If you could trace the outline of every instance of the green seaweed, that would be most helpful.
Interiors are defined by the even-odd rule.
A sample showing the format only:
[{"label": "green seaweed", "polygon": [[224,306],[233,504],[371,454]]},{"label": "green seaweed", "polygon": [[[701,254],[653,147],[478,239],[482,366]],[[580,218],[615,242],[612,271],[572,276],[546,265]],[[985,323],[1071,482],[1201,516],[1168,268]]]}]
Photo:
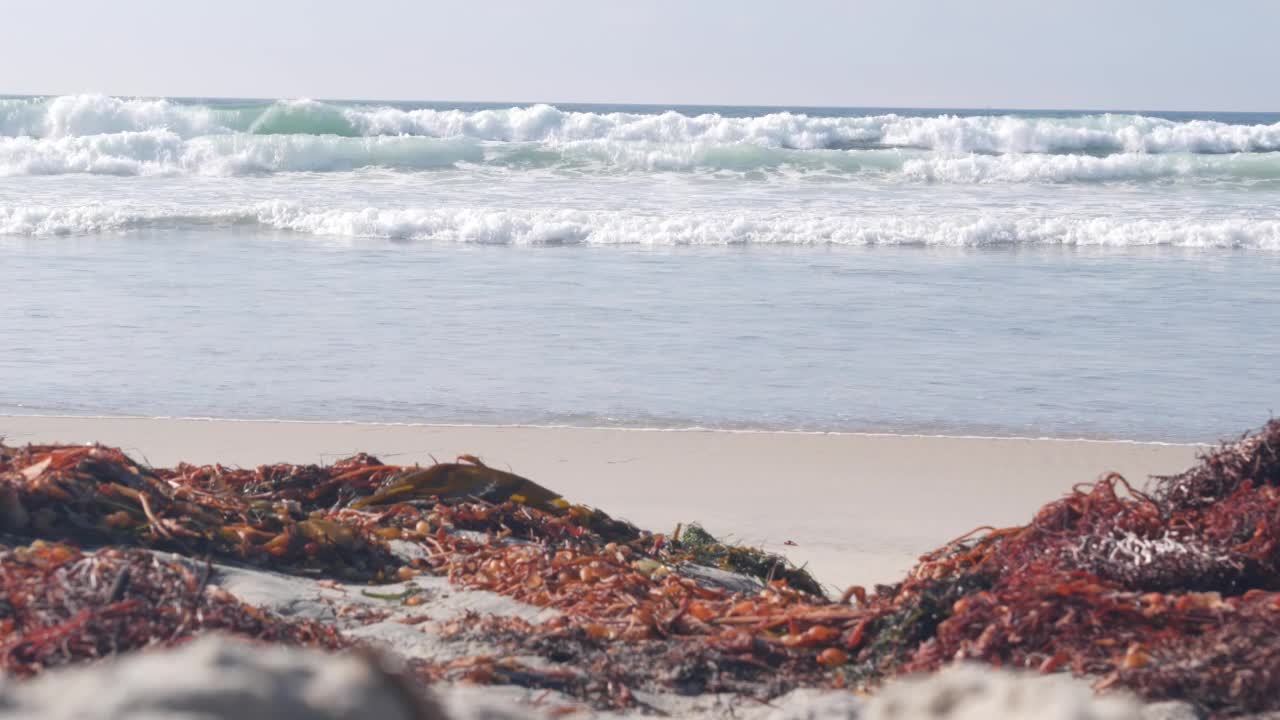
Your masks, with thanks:
[{"label": "green seaweed", "polygon": [[399,593],[391,593],[385,594],[372,592],[362,589],[361,594],[366,597],[388,601],[402,601],[420,593],[422,590],[419,586],[414,585]]},{"label": "green seaweed", "polygon": [[804,567],[797,567],[783,556],[766,552],[757,548],[728,544],[717,539],[698,524],[693,523],[674,534],[672,550],[677,559],[695,564],[733,572],[759,579],[765,582],[776,580],[785,580],[791,588],[822,598],[827,597],[820,583]]},{"label": "green seaweed", "polygon": [[[952,615],[955,602],[969,594],[989,589],[992,583],[991,578],[981,573],[934,581],[906,600],[898,610],[874,619],[867,632],[867,641],[854,662],[840,669],[848,687],[869,687],[896,673],[903,664],[908,663],[919,646],[935,636],[939,625]],[[881,586],[879,591],[891,596],[901,591],[900,586]]]}]

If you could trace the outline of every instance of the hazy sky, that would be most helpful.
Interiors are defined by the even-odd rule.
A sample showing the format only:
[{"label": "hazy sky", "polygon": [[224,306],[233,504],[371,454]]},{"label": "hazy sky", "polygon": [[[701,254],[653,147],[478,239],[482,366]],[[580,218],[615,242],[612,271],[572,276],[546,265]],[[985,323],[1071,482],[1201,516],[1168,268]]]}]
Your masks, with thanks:
[{"label": "hazy sky", "polygon": [[1280,0],[875,0],[755,2],[751,0],[491,0],[436,2],[426,0],[0,0],[0,94],[48,94],[92,91],[119,94],[204,96],[888,106],[1280,110],[1280,86],[1275,74]]}]

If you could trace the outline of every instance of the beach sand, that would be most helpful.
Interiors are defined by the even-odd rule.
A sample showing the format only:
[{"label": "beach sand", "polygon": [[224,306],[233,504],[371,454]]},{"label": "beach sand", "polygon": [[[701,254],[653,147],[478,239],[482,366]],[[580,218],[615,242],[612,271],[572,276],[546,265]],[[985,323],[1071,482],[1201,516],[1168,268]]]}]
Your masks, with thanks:
[{"label": "beach sand", "polygon": [[588,504],[657,532],[671,531],[679,523],[698,522],[715,535],[781,552],[837,591],[851,584],[869,585],[899,579],[919,555],[977,527],[1023,524],[1040,506],[1079,484],[1116,470],[1140,486],[1149,475],[1177,473],[1194,462],[1197,446],[1086,440],[1011,439],[844,434],[445,426],[105,418],[0,417],[0,434],[9,444],[98,442],[119,447],[151,465],[171,465],[181,461],[249,466],[270,462],[322,463],[363,451],[395,464],[446,460],[467,452],[553,488],[574,502]]}]

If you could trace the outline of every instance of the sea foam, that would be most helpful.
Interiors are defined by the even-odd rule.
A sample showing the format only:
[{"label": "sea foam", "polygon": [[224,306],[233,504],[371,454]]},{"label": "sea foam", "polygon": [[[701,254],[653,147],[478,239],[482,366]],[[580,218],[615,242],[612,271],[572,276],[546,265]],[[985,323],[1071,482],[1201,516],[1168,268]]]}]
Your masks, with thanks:
[{"label": "sea foam", "polygon": [[418,137],[382,137],[350,138],[310,135],[259,136],[243,134],[210,135],[187,139],[170,130],[145,130],[93,135],[49,138],[16,137],[0,139],[0,176],[49,175],[76,173],[120,175],[154,175],[177,174],[232,176],[284,172],[340,172],[366,167],[380,167],[402,170],[420,170],[452,166],[464,162],[482,162],[485,156],[477,143],[466,139],[441,139]]},{"label": "sea foam", "polygon": [[889,214],[877,216],[815,216],[776,212],[675,212],[658,217],[621,211],[588,211],[564,209],[523,210],[476,207],[451,208],[343,209],[308,207],[277,200],[233,208],[193,210],[176,206],[164,207],[103,203],[70,207],[42,205],[0,206],[0,235],[35,236],[81,234],[185,226],[257,226],[264,229],[335,238],[376,238],[498,245],[606,245],[707,246],[743,245],[1005,247],[1025,246],[1218,248],[1280,250],[1280,219],[1143,219],[1139,218],[975,215],[952,217],[929,214]]},{"label": "sea foam", "polygon": [[1241,153],[1226,155],[1119,153],[1103,156],[1025,153],[994,155],[891,149],[801,151],[743,143],[733,144],[626,142],[614,140],[582,140],[551,145],[525,142],[497,144],[468,137],[376,136],[217,134],[186,138],[167,128],[80,136],[44,137],[0,137],[0,176],[84,174],[115,175],[197,175],[230,176],[298,172],[346,172],[363,168],[382,168],[400,171],[428,171],[478,165],[517,170],[544,169],[604,174],[641,172],[776,173],[782,172],[819,173],[832,179],[957,183],[1087,182],[1218,179],[1245,182],[1280,179],[1280,154]]},{"label": "sea foam", "polygon": [[960,153],[1179,153],[1212,154],[1280,151],[1280,123],[1247,125],[1200,119],[1176,120],[1139,115],[1106,113],[1066,117],[1037,117],[1028,115],[906,116],[891,113],[844,117],[822,117],[790,112],[769,112],[753,117],[731,117],[715,113],[685,114],[673,110],[653,113],[568,111],[544,104],[485,110],[406,109],[368,104],[344,104],[305,100],[246,103],[242,106],[212,106],[159,99],[125,99],[94,95],[0,100],[0,135],[57,138],[133,131],[168,130],[182,137],[232,133],[358,136],[409,135],[505,142],[564,143],[607,140],[624,143],[728,145],[742,144],[802,150],[901,147]]}]

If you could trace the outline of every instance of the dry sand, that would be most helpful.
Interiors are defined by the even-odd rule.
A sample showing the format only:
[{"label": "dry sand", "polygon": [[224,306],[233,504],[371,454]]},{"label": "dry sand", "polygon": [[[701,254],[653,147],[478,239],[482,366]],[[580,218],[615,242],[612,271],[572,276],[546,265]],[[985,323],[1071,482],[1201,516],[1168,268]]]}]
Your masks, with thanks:
[{"label": "dry sand", "polygon": [[678,522],[700,521],[711,533],[785,553],[834,588],[897,580],[919,555],[980,525],[1004,526],[1026,522],[1037,507],[1081,483],[1115,470],[1140,485],[1150,475],[1178,472],[1193,462],[1197,446],[1082,440],[1008,439],[842,434],[438,426],[156,419],[0,417],[0,434],[9,442],[99,442],[120,447],[155,466],[184,461],[249,466],[270,462],[330,462],[362,450],[394,464],[426,463],[468,452],[555,489],[573,501],[591,505],[655,531],[672,530]]}]

